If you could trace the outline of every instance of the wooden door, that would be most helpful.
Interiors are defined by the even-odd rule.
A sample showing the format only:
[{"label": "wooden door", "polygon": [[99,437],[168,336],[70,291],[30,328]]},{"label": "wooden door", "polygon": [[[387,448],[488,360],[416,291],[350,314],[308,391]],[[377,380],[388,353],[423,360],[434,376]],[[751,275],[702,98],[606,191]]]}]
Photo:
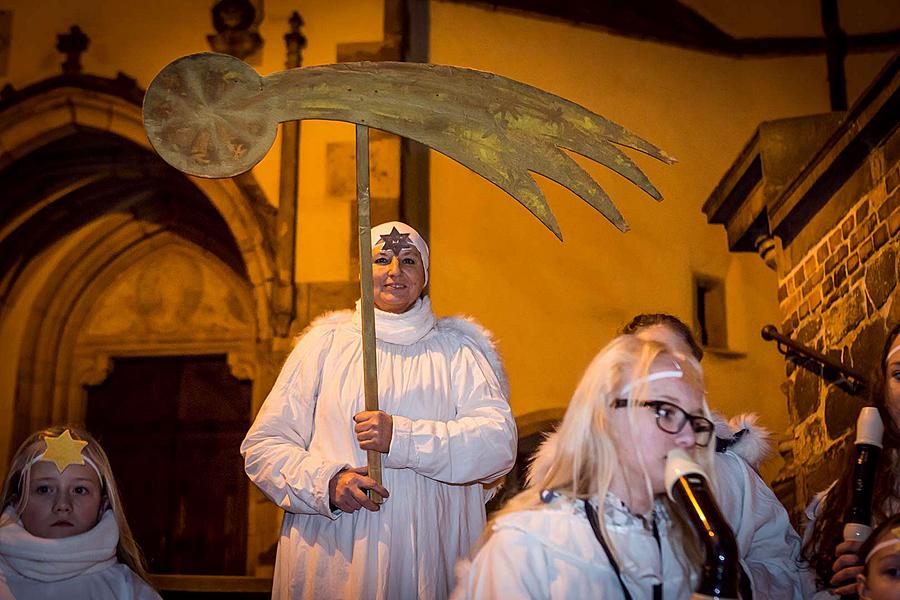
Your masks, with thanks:
[{"label": "wooden door", "polygon": [[250,424],[251,383],[236,380],[230,373],[224,356],[180,356],[115,358],[113,372],[103,384],[89,387],[86,424],[108,453],[119,487],[129,524],[148,561],[151,573],[244,575],[246,567],[247,505],[248,485],[238,447]]}]

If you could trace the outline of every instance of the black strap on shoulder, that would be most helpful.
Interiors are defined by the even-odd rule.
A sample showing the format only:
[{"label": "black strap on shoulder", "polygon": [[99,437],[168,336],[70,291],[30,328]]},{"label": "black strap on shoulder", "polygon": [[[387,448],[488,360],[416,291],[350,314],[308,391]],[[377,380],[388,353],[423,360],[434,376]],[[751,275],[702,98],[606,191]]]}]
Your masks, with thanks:
[{"label": "black strap on shoulder", "polygon": [[624,600],[632,600],[632,597],[625,585],[621,575],[620,569],[611,552],[608,545],[603,537],[600,527],[597,514],[593,507],[587,499],[583,500],[586,515],[595,536],[602,547],[619,581],[623,594]]},{"label": "black strap on shoulder", "polygon": [[[656,513],[654,510],[652,522],[652,533],[657,545],[659,551],[661,575],[662,575],[662,565],[663,555],[661,545],[661,540],[656,518]],[[662,583],[658,583],[653,586],[653,596],[654,600],[663,600],[662,589]]]}]

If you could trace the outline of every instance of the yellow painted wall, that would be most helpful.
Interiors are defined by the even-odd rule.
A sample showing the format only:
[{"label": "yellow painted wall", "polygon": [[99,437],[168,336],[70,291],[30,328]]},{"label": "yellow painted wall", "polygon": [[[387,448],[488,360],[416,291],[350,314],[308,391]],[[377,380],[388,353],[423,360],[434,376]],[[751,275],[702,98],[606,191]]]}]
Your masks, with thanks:
[{"label": "yellow painted wall", "polygon": [[[432,2],[431,61],[492,71],[534,85],[580,103],[649,139],[680,159],[676,166],[666,166],[634,152],[630,153],[666,198],[660,205],[613,173],[581,161],[613,198],[633,229],[623,235],[577,197],[548,180],[538,179],[566,237],[564,245],[504,193],[443,156],[435,156],[432,173],[432,293],[438,313],[472,313],[497,334],[511,376],[513,408],[518,415],[550,406],[564,406],[589,359],[634,313],[668,311],[689,321],[693,312],[692,272],[726,280],[730,348],[747,354],[739,359],[710,355],[704,360],[711,404],[728,415],[752,409],[762,414],[764,424],[780,433],[788,426],[786,403],[779,386],[785,376],[782,357],[759,338],[759,329],[766,323],[778,323],[775,275],[754,255],[729,255],[723,228],[707,224],[700,206],[761,121],[829,110],[824,57],[737,60],[609,35],[604,32],[447,2]],[[885,56],[867,56],[848,61],[850,82],[876,74]]]},{"label": "yellow painted wall", "polygon": [[[701,205],[760,121],[828,111],[824,57],[737,60],[613,36],[599,31],[448,2],[431,1],[431,61],[491,71],[529,83],[575,101],[633,130],[680,159],[676,166],[666,166],[631,152],[666,198],[660,205],[614,174],[581,159],[581,163],[613,197],[633,229],[623,236],[578,198],[552,182],[538,178],[566,236],[564,245],[504,193],[443,156],[434,155],[432,166],[432,293],[438,314],[470,313],[498,335],[512,384],[514,413],[521,415],[544,408],[564,406],[590,357],[636,312],[665,311],[689,320],[693,310],[691,273],[717,276],[727,281],[730,348],[747,354],[739,359],[711,356],[705,361],[712,404],[728,414],[750,409],[760,411],[766,425],[780,432],[787,426],[786,404],[779,387],[784,377],[783,360],[757,334],[763,323],[778,322],[775,277],[756,256],[729,255],[723,229],[706,224]],[[13,11],[13,31],[8,72],[0,81],[20,88],[58,73],[62,57],[54,48],[57,35],[77,23],[92,39],[83,61],[86,73],[112,77],[121,70],[145,88],[157,71],[180,55],[209,50],[204,36],[212,32],[209,1],[3,0],[0,9]],[[297,279],[305,282],[347,280],[350,242],[349,204],[329,198],[325,190],[326,144],[353,140],[351,125],[305,122],[302,131]],[[383,9],[379,0],[305,1],[267,0],[261,32],[266,44],[258,71],[264,75],[284,68],[284,33],[291,10],[299,10],[306,21],[304,65],[335,62],[337,44],[381,40]],[[884,62],[885,55],[862,55],[847,59],[851,95],[855,96]],[[278,142],[254,173],[273,204],[278,194]],[[10,368],[4,369],[0,392],[10,395]]]}]

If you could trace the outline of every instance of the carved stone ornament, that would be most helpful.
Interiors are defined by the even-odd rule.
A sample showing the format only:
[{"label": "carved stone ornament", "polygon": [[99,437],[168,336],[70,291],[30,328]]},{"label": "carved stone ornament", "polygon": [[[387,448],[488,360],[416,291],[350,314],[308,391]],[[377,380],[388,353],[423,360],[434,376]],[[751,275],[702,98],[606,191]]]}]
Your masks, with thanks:
[{"label": "carved stone ornament", "polygon": [[264,42],[258,31],[258,25],[261,20],[261,0],[258,7],[250,0],[218,0],[212,10],[212,17],[213,25],[217,33],[206,36],[211,48],[216,52],[227,54],[254,64],[258,64],[261,57],[261,50]]}]

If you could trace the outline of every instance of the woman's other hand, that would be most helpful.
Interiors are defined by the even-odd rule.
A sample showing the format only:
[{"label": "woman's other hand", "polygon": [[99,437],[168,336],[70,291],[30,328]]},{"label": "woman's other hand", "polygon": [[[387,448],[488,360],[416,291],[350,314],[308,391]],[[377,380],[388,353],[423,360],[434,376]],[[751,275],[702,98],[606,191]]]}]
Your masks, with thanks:
[{"label": "woman's other hand", "polygon": [[384,454],[389,452],[392,437],[393,421],[391,416],[382,411],[364,411],[355,415],[353,419],[356,423],[354,428],[360,448],[367,451],[376,451]]},{"label": "woman's other hand", "polygon": [[383,498],[387,498],[389,494],[387,490],[368,476],[368,470],[366,466],[344,469],[330,479],[329,489],[330,501],[333,506],[344,512],[351,513],[363,508],[373,512],[379,510],[379,505],[370,500],[365,490],[373,490]]},{"label": "woman's other hand", "polygon": [[834,574],[829,583],[836,588],[831,590],[835,595],[856,594],[856,587],[857,575],[863,572],[864,566],[858,554],[862,542],[856,541],[844,541],[837,545],[835,549],[837,557],[832,567]]}]

